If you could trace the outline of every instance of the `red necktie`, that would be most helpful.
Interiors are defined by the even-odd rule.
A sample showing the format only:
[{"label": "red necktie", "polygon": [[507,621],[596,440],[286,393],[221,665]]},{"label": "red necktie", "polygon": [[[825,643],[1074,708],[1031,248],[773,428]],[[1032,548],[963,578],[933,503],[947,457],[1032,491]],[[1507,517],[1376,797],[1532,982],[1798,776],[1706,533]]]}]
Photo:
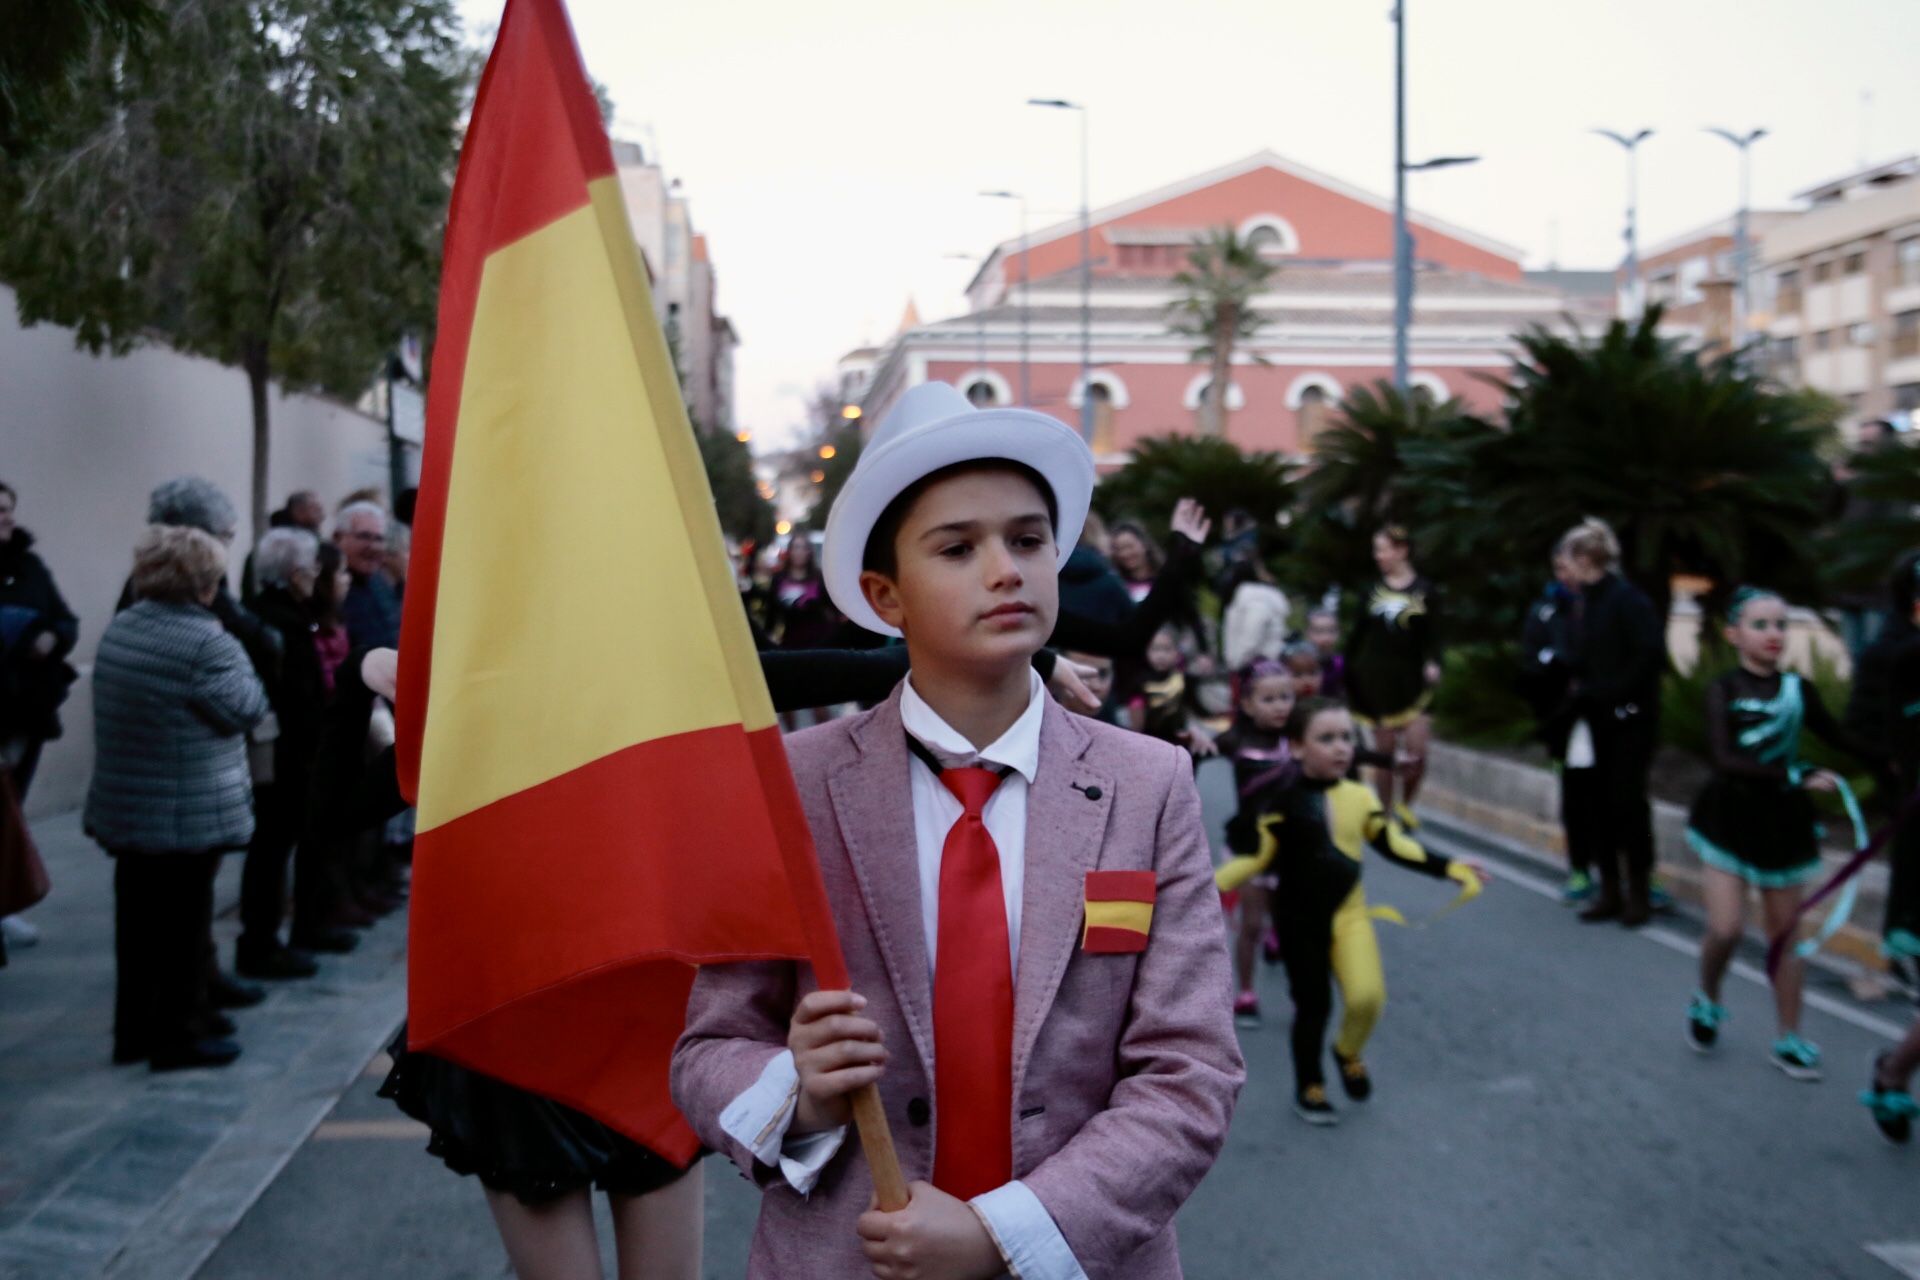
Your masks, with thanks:
[{"label": "red necktie", "polygon": [[986,768],[946,768],[937,776],[965,808],[945,839],[940,867],[934,996],[936,1114],[940,1119],[932,1183],[962,1200],[1001,1186],[1011,1179],[1013,988],[1008,927],[998,850],[983,821],[982,810],[1003,776]]}]

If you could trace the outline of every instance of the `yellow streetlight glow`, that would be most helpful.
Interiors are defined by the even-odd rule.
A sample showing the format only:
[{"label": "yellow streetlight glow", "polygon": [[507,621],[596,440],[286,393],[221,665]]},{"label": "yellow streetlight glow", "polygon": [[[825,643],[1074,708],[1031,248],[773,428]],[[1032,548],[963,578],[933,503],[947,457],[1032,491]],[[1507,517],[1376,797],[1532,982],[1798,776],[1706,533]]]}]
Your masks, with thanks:
[{"label": "yellow streetlight glow", "polygon": [[825,478],[825,474],[824,470],[817,469],[812,472],[810,477],[812,482],[816,484],[823,482]]},{"label": "yellow streetlight glow", "polygon": [[753,433],[749,430],[742,430],[736,434],[736,440],[741,443],[747,443],[751,441]]},{"label": "yellow streetlight glow", "polygon": [[790,533],[792,529],[792,525],[790,521],[782,520],[776,523],[775,529],[777,535],[784,536]]},{"label": "yellow streetlight glow", "polygon": [[819,457],[824,460],[829,460],[835,457],[837,452],[836,448],[831,445],[822,445],[819,450]]},{"label": "yellow streetlight glow", "polygon": [[843,409],[841,413],[842,417],[850,421],[859,419],[863,416],[863,412],[860,406],[851,404],[847,404]]}]

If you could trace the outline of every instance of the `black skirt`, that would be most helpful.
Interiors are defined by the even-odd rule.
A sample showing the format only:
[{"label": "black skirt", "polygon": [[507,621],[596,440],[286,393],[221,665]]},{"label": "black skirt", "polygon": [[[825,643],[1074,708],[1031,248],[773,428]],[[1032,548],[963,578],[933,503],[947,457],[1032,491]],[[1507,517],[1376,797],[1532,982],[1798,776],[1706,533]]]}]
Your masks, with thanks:
[{"label": "black skirt", "polygon": [[1704,864],[1740,877],[1758,888],[1776,889],[1803,884],[1821,871],[1819,843],[1821,829],[1816,811],[1804,790],[1778,783],[1715,775],[1697,797],[1689,816],[1688,841]]},{"label": "black skirt", "polygon": [[427,1150],[459,1175],[474,1175],[491,1191],[509,1193],[532,1207],[589,1186],[617,1195],[643,1195],[669,1185],[688,1172],[583,1113],[431,1055],[408,1052],[404,1025],[389,1051],[395,1063],[379,1093],[432,1131]]}]

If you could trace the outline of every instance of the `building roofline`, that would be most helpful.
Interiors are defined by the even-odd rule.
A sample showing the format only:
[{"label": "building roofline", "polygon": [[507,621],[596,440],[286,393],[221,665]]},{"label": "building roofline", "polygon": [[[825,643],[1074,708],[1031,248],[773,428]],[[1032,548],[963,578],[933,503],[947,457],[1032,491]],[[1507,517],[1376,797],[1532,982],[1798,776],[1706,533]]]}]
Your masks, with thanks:
[{"label": "building roofline", "polygon": [[1841,196],[1852,187],[1887,177],[1912,176],[1920,173],[1920,153],[1906,155],[1884,163],[1847,173],[1794,194],[1793,199],[1814,202],[1827,198]]},{"label": "building roofline", "polygon": [[[1098,224],[1111,221],[1263,168],[1271,168],[1387,213],[1392,212],[1392,201],[1333,176],[1282,157],[1271,149],[1264,149],[1239,160],[1184,178],[1122,201],[1089,211],[1089,223]],[[1412,225],[1453,238],[1519,264],[1525,256],[1521,248],[1410,209],[1407,218]],[[1024,238],[1028,249],[1078,233],[1080,220],[1074,217],[1031,232]],[[1019,249],[1019,236],[1000,242],[968,286],[970,290],[1002,256]]]}]

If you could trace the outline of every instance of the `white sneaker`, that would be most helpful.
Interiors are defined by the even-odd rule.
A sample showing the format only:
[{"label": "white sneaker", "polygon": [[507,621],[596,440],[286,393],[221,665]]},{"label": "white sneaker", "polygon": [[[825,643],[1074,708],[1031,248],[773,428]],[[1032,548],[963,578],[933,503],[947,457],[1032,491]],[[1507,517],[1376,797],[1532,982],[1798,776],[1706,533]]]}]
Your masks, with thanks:
[{"label": "white sneaker", "polygon": [[23,949],[36,945],[40,939],[40,932],[37,927],[19,915],[0,917],[0,932],[8,946]]}]

